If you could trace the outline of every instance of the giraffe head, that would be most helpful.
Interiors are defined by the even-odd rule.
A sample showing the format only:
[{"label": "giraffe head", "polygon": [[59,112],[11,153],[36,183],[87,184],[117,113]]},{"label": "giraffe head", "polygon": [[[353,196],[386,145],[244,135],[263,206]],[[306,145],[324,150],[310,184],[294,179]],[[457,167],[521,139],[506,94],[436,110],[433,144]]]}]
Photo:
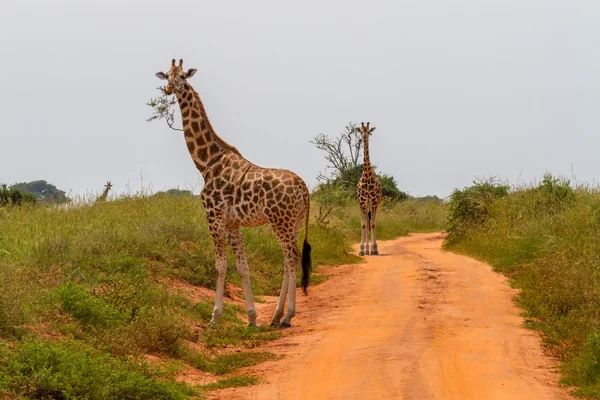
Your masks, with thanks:
[{"label": "giraffe head", "polygon": [[107,191],[111,190],[112,186],[111,181],[106,181],[108,182],[104,185]]},{"label": "giraffe head", "polygon": [[180,59],[178,65],[176,65],[175,59],[172,59],[171,67],[167,73],[162,72],[158,72],[155,74],[158,78],[163,80],[167,80],[167,84],[164,89],[165,93],[169,95],[179,91],[183,88],[185,83],[187,79],[192,77],[196,73],[197,69],[190,69],[186,72],[184,72],[182,66],[184,61]]},{"label": "giraffe head", "polygon": [[370,122],[367,122],[365,126],[364,122],[361,122],[361,133],[363,137],[364,138],[368,138],[376,128],[375,127],[369,128]]}]

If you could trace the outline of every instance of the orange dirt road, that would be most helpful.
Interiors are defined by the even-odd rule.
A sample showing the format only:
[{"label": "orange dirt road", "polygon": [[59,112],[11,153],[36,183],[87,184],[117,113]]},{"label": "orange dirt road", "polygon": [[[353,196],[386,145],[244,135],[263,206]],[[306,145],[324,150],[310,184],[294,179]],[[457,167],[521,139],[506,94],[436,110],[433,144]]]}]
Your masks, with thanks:
[{"label": "orange dirt road", "polygon": [[[365,256],[366,264],[321,269],[330,276],[326,283],[310,288],[309,296],[298,295],[297,315],[292,321],[293,327],[285,331],[283,337],[259,348],[285,355],[281,360],[264,363],[241,372],[259,376],[264,383],[250,387],[229,389],[211,393],[211,399],[344,399],[395,399],[518,400],[571,399],[566,391],[558,386],[554,360],[544,355],[538,335],[523,328],[519,310],[513,303],[514,290],[508,286],[505,278],[493,272],[490,266],[467,257],[441,251],[443,236],[439,234],[416,234],[406,238],[379,243],[380,256]],[[259,308],[259,323],[268,323],[275,306],[273,300]]]}]

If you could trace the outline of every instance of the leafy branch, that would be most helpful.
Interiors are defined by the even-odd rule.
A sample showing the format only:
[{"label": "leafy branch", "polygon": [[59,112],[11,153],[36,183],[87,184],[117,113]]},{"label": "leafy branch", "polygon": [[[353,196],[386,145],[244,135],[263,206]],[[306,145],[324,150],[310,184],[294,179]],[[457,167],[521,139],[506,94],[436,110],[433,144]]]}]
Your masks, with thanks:
[{"label": "leafy branch", "polygon": [[167,124],[172,130],[183,131],[183,129],[174,127],[175,120],[174,119],[177,101],[176,97],[167,95],[162,87],[156,88],[161,91],[161,96],[152,98],[146,104],[153,109],[151,116],[146,121],[148,122],[156,120],[164,119]]}]

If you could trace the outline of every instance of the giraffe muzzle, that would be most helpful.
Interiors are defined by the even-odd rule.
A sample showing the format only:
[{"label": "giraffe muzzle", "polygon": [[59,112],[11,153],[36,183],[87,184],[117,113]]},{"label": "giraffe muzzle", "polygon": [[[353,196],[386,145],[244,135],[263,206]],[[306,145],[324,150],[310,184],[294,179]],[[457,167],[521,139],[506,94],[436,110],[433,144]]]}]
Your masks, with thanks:
[{"label": "giraffe muzzle", "polygon": [[164,89],[165,93],[168,95],[170,95],[174,93],[174,85],[170,84],[167,84]]}]

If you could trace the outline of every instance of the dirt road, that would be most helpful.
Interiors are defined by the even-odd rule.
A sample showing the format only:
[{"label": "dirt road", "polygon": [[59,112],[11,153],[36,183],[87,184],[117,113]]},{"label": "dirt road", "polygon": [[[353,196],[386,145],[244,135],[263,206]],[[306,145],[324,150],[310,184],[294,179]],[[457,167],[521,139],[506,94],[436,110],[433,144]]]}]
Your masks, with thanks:
[{"label": "dirt road", "polygon": [[[570,399],[565,390],[558,387],[554,361],[544,356],[538,335],[521,327],[522,319],[512,301],[515,291],[509,287],[503,277],[493,272],[489,266],[470,258],[441,251],[443,237],[439,234],[418,234],[407,238],[379,243],[380,256],[365,257],[366,264],[324,269],[332,276],[325,283],[311,288],[310,296],[299,295],[298,312],[291,329],[285,331],[284,337],[261,348],[285,355],[283,359],[258,365],[243,372],[260,376],[266,383],[250,387],[224,390],[213,394],[212,399],[455,399],[459,400],[480,399]],[[268,323],[275,303],[268,303],[259,310],[261,323]]]}]

